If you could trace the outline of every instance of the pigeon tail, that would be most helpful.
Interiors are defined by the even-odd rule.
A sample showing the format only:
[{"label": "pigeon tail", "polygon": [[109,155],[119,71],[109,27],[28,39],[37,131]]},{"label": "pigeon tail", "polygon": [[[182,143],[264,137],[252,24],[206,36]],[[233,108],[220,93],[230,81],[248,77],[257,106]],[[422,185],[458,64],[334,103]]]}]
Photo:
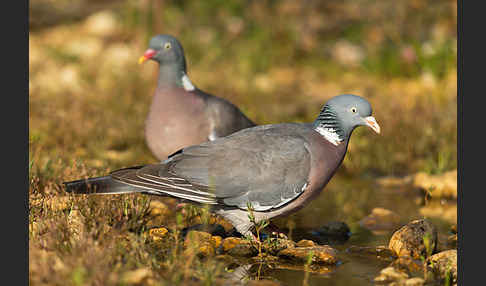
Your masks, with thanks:
[{"label": "pigeon tail", "polygon": [[68,182],[63,183],[66,188],[66,192],[78,194],[121,194],[134,193],[141,192],[141,190],[120,182],[113,180],[111,176],[105,176],[79,180]]}]

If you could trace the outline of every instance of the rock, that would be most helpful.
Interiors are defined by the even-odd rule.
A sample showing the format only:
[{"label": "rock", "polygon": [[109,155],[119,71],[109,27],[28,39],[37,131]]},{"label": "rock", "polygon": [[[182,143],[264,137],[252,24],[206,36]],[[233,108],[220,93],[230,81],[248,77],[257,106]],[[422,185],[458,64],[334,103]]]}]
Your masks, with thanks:
[{"label": "rock", "polygon": [[[220,225],[224,230],[227,233],[231,232],[232,229],[234,229],[233,225],[223,218],[219,216],[212,214],[211,213],[209,219],[207,223],[209,225]],[[193,218],[192,223],[194,224],[198,224],[205,225],[201,217],[202,216],[197,216]]]},{"label": "rock", "polygon": [[149,209],[150,209],[149,214],[151,216],[164,216],[169,215],[172,213],[171,212],[167,206],[163,203],[157,200],[152,200],[151,202],[150,200]]},{"label": "rock", "polygon": [[457,232],[456,234],[450,235],[447,239],[447,247],[452,248],[457,248]]},{"label": "rock", "polygon": [[412,259],[410,256],[401,256],[393,261],[389,266],[393,267],[398,270],[407,274],[411,275],[412,273],[421,272],[423,271],[423,266],[421,261]]},{"label": "rock", "polygon": [[184,247],[189,250],[196,250],[198,255],[207,256],[213,256],[216,254],[215,250],[215,246],[221,239],[221,237],[213,239],[212,235],[206,232],[198,231],[189,231],[184,241]]},{"label": "rock", "polygon": [[161,228],[154,228],[150,229],[148,233],[150,238],[154,241],[160,241],[166,239],[169,235],[169,230],[163,227],[159,227]]},{"label": "rock", "polygon": [[408,274],[402,272],[392,267],[388,267],[381,270],[379,275],[378,276],[374,278],[374,282],[383,283],[396,282],[400,282],[408,278]]},{"label": "rock", "polygon": [[309,240],[303,239],[296,243],[297,248],[298,247],[314,247],[317,245],[311,240]]},{"label": "rock", "polygon": [[257,248],[252,245],[250,241],[235,237],[227,237],[229,238],[225,238],[222,242],[222,249],[224,253],[235,256],[248,257],[256,255],[258,252]]},{"label": "rock", "polygon": [[211,239],[211,243],[215,249],[220,247],[222,243],[222,237],[220,236],[212,236]]},{"label": "rock", "polygon": [[187,247],[192,246],[190,245],[202,244],[207,242],[211,242],[212,235],[209,233],[201,231],[191,230],[193,231],[188,232],[184,241],[184,246]]},{"label": "rock", "polygon": [[395,232],[393,234],[389,242],[388,247],[395,252],[397,256],[410,256],[415,259],[420,259],[420,257],[428,257],[436,251],[437,243],[437,231],[434,225],[425,219],[412,221]]},{"label": "rock", "polygon": [[116,19],[116,15],[111,11],[105,11],[97,12],[90,16],[85,20],[84,26],[87,33],[93,35],[103,37],[107,37],[116,33],[119,29],[119,25]]},{"label": "rock", "polygon": [[152,200],[149,205],[149,219],[147,223],[148,228],[149,227],[156,227],[164,224],[169,216],[172,214],[168,206],[161,202],[157,200]]},{"label": "rock", "polygon": [[434,280],[442,282],[441,283],[447,280],[452,284],[457,284],[457,250],[453,249],[440,252],[431,256],[427,258],[425,262],[426,272],[426,281]]},{"label": "rock", "polygon": [[330,222],[320,227],[320,228],[314,231],[318,232],[320,235],[331,236],[348,236],[350,232],[350,230],[349,226],[345,223],[336,221],[337,222]]},{"label": "rock", "polygon": [[121,281],[125,284],[141,284],[145,282],[152,274],[151,270],[147,268],[142,268],[124,273],[121,279]]},{"label": "rock", "polygon": [[214,236],[228,237],[227,236],[227,234],[223,226],[222,226],[218,224],[195,224],[197,225],[192,225],[184,228],[181,230],[181,234],[184,238],[190,231],[196,230],[194,231],[200,231],[209,233]]},{"label": "rock", "polygon": [[356,66],[360,64],[364,57],[363,47],[358,46],[353,44],[345,40],[341,40],[336,43],[334,47],[331,51],[333,58],[343,65],[348,66]]},{"label": "rock", "polygon": [[281,250],[277,255],[278,257],[291,260],[295,262],[303,263],[305,264],[308,260],[309,256],[312,255],[311,263],[322,264],[335,264],[337,261],[337,251],[333,248],[327,245],[322,246],[308,247],[301,247],[289,248]]},{"label": "rock", "polygon": [[403,284],[405,286],[423,286],[425,284],[425,280],[422,278],[418,277],[414,277],[414,278],[407,279]]},{"label": "rock", "polygon": [[387,231],[396,229],[400,224],[400,216],[394,212],[390,210],[382,208],[374,208],[371,212],[371,214],[365,217],[359,222],[361,226],[368,229],[372,231]]},{"label": "rock", "polygon": [[428,191],[432,197],[444,197],[457,198],[457,170],[453,170],[439,175],[429,175],[423,172],[418,173],[414,176],[413,181],[413,185],[418,188]]},{"label": "rock", "polygon": [[320,244],[338,244],[343,243],[349,239],[351,233],[349,227],[346,223],[342,222],[330,222],[322,226],[317,229],[311,231],[312,239],[316,241]]},{"label": "rock", "polygon": [[210,256],[214,256],[216,253],[215,248],[210,244],[206,243],[204,244],[198,248],[198,250],[197,254],[203,256],[207,257]]},{"label": "rock", "polygon": [[283,285],[280,283],[272,280],[266,279],[262,279],[264,280],[251,280],[245,285],[248,286],[278,286]]},{"label": "rock", "polygon": [[277,255],[281,250],[295,247],[295,243],[291,240],[286,239],[278,237],[277,238],[273,237],[269,237],[269,238],[264,240],[262,244],[262,247],[264,251],[272,255]]},{"label": "rock", "polygon": [[457,224],[457,202],[447,202],[443,203],[439,201],[430,201],[427,205],[420,208],[419,211],[420,214],[425,217],[430,217],[439,218],[453,224]]},{"label": "rock", "polygon": [[413,176],[398,177],[392,176],[388,176],[386,177],[379,178],[375,181],[382,187],[390,188],[393,187],[400,187],[402,186],[411,184],[413,181]]}]

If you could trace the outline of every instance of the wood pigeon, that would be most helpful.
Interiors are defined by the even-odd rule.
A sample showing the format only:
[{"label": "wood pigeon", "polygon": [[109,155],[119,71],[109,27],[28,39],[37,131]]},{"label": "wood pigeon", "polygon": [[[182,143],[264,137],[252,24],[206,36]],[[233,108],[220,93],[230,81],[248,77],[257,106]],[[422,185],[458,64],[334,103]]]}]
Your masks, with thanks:
[{"label": "wood pigeon", "polygon": [[150,40],[149,47],[139,60],[139,64],[147,60],[155,60],[159,65],[159,72],[157,85],[145,124],[145,140],[152,153],[160,160],[165,160],[171,154],[182,148],[223,137],[242,129],[255,126],[237,107],[225,99],[211,95],[199,89],[190,81],[186,71],[186,62],[182,46],[177,39],[169,35],[157,35]]},{"label": "wood pigeon", "polygon": [[367,126],[379,134],[381,129],[373,116],[370,103],[365,99],[355,95],[346,94],[331,98],[323,107],[313,124],[301,123],[288,123],[264,125],[244,129],[225,137],[183,148],[161,163],[117,170],[106,176],[80,180],[65,183],[66,191],[74,193],[116,194],[137,192],[147,194],[174,197],[186,202],[209,205],[212,211],[222,216],[233,224],[237,231],[244,235],[251,235],[252,224],[248,216],[248,205],[252,208],[256,221],[287,215],[301,209],[321,192],[343,161],[352,131],[359,126]]}]

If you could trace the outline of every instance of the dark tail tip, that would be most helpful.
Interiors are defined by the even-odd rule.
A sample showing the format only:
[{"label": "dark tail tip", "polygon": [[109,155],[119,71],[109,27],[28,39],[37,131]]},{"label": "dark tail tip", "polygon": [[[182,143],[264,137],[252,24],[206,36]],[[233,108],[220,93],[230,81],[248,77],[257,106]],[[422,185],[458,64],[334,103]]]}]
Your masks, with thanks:
[{"label": "dark tail tip", "polygon": [[77,194],[124,194],[129,193],[140,192],[140,190],[124,183],[113,180],[111,176],[102,176],[104,177],[99,177],[84,179],[68,182],[63,183],[65,187],[66,192]]},{"label": "dark tail tip", "polygon": [[112,180],[110,176],[103,176],[105,177],[100,177],[84,179],[67,182],[63,183],[65,187],[66,192],[78,194],[107,193],[109,189],[110,184]]}]

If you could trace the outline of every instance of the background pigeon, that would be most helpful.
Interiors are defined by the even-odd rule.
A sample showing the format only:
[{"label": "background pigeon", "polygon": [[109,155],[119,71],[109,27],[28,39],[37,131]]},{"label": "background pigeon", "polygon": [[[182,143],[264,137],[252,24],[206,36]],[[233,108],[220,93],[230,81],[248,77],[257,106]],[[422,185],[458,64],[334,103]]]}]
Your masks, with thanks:
[{"label": "background pigeon", "polygon": [[157,35],[150,40],[149,48],[139,60],[139,64],[149,59],[156,61],[159,65],[159,72],[157,86],[148,115],[145,126],[145,137],[148,147],[159,160],[165,160],[171,154],[184,147],[194,145],[228,135],[242,129],[255,126],[236,106],[224,99],[206,93],[197,88],[190,80],[186,72],[186,63],[183,48],[177,39],[169,35]]}]

